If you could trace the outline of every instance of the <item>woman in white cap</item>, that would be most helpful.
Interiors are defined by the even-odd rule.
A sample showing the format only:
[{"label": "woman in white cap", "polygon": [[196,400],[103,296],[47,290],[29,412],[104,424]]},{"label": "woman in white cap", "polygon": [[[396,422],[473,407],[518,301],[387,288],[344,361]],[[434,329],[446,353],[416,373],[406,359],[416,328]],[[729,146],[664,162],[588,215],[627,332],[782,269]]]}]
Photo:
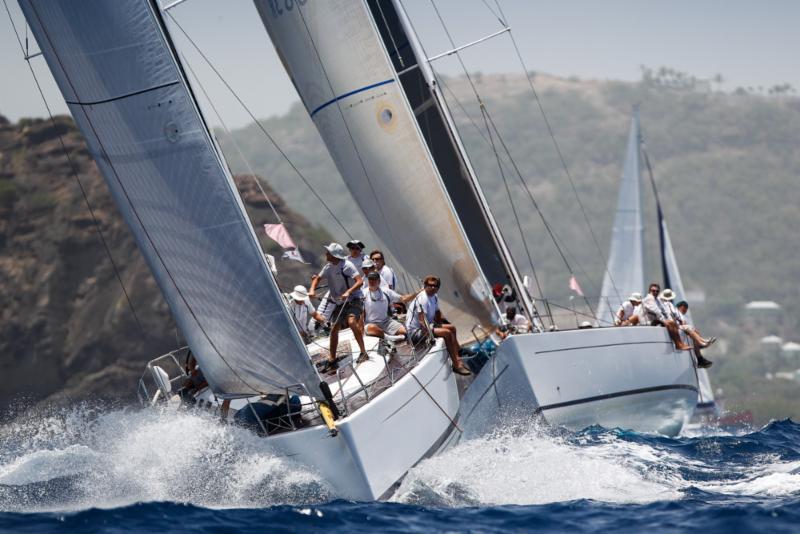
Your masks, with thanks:
[{"label": "woman in white cap", "polygon": [[642,298],[640,293],[635,292],[631,294],[628,300],[622,303],[616,312],[614,318],[616,326],[625,326],[638,325],[640,320],[640,314]]},{"label": "woman in white cap", "polygon": [[309,342],[313,330],[309,327],[311,319],[324,323],[327,321],[312,305],[308,296],[308,292],[303,285],[297,285],[289,295],[290,299],[289,307],[295,319],[304,341]]}]

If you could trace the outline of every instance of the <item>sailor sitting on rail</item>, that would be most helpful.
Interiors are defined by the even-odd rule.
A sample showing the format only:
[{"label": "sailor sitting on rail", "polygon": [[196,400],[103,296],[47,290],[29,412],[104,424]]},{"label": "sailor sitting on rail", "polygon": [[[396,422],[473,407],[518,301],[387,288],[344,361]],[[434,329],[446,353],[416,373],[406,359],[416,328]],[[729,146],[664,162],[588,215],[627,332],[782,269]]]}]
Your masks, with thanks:
[{"label": "sailor sitting on rail", "polygon": [[390,313],[391,304],[399,302],[407,303],[414,299],[415,293],[401,295],[391,289],[381,286],[381,275],[376,271],[372,271],[367,276],[368,285],[367,294],[364,303],[365,309],[366,335],[382,338],[386,335],[400,338],[395,340],[403,339],[406,333],[405,327],[399,322],[391,318]]},{"label": "sailor sitting on rail", "polygon": [[424,290],[419,293],[413,301],[409,308],[409,312],[406,321],[406,329],[411,343],[416,347],[429,336],[429,324],[433,337],[443,338],[452,362],[452,368],[455,373],[462,375],[471,375],[470,371],[462,362],[459,355],[460,347],[457,338],[455,326],[446,322],[439,309],[437,293],[441,283],[439,278],[435,276],[427,276],[424,280]]},{"label": "sailor sitting on rail", "polygon": [[640,293],[636,292],[631,294],[628,300],[620,305],[614,316],[615,326],[623,326],[638,325],[640,321],[642,297]]},{"label": "sailor sitting on rail", "polygon": [[510,335],[516,334],[527,333],[531,331],[532,325],[530,321],[523,315],[518,313],[516,306],[509,306],[506,310],[505,315],[506,319],[505,323],[498,327],[496,333],[502,339],[504,339]]},{"label": "sailor sitting on rail", "polygon": [[297,285],[289,295],[290,299],[289,308],[293,315],[300,332],[305,342],[308,344],[314,329],[310,326],[313,320],[319,321],[321,323],[325,323],[326,319],[317,311],[311,303],[306,288],[302,285]]},{"label": "sailor sitting on rail", "polygon": [[689,324],[687,316],[689,306],[686,301],[681,301],[675,306],[676,320],[680,330],[686,333],[694,341],[694,351],[697,358],[698,367],[703,368],[709,367],[714,363],[702,356],[700,349],[708,347],[716,341],[715,337],[705,339],[697,329],[693,325]]},{"label": "sailor sitting on rail", "polygon": [[313,279],[308,294],[309,298],[316,298],[316,289],[320,281],[324,279],[327,283],[329,291],[329,299],[336,303],[332,316],[333,323],[330,336],[330,354],[324,370],[333,370],[338,367],[336,352],[338,344],[338,332],[341,327],[349,327],[360,349],[359,362],[367,361],[368,357],[365,347],[360,322],[362,310],[361,288],[363,284],[363,279],[362,275],[351,262],[347,260],[343,247],[337,243],[332,243],[325,247],[327,263],[323,267],[319,274]]},{"label": "sailor sitting on rail", "polygon": [[676,321],[671,316],[662,301],[658,298],[660,291],[660,285],[652,282],[648,288],[648,295],[643,299],[642,304],[645,320],[644,324],[652,326],[664,326],[667,330],[677,350],[688,350],[691,348],[681,340]]}]

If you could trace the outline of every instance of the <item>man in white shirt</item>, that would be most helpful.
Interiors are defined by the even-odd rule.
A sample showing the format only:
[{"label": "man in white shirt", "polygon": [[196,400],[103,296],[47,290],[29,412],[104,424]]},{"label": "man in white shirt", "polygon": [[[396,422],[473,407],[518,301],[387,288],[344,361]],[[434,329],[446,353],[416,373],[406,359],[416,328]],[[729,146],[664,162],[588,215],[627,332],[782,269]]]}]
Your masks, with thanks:
[{"label": "man in white shirt", "polygon": [[496,332],[501,339],[504,339],[510,335],[530,332],[532,327],[531,322],[524,315],[517,313],[517,309],[516,306],[509,306],[506,310],[505,316],[506,318],[505,324],[501,325]]},{"label": "man in white shirt", "polygon": [[640,293],[632,293],[628,300],[621,305],[616,312],[614,318],[616,326],[621,326],[638,325],[640,320],[640,308],[642,300],[642,297]]},{"label": "man in white shirt", "polygon": [[352,331],[355,339],[361,351],[357,361],[362,362],[367,360],[368,356],[365,348],[360,320],[362,313],[362,302],[360,291],[363,284],[363,277],[360,271],[347,259],[343,247],[337,243],[332,243],[325,247],[327,262],[317,276],[313,278],[308,294],[309,298],[316,298],[316,289],[321,280],[326,280],[329,292],[328,299],[337,304],[332,315],[333,322],[330,337],[330,355],[324,371],[335,370],[338,366],[336,355],[336,349],[338,345],[338,332],[341,327],[349,327]]},{"label": "man in white shirt", "polygon": [[693,325],[689,324],[687,316],[689,306],[686,301],[680,301],[675,307],[676,319],[680,330],[686,333],[694,341],[694,350],[697,360],[699,368],[707,368],[714,364],[700,353],[700,349],[708,347],[716,341],[716,338],[712,337],[706,340]]},{"label": "man in white shirt", "polygon": [[413,300],[416,294],[401,295],[389,288],[381,287],[381,277],[378,272],[372,271],[367,275],[368,287],[364,301],[365,311],[366,335],[382,338],[386,335],[405,337],[406,329],[402,324],[391,317],[389,311],[391,304],[399,302],[405,303]]},{"label": "man in white shirt", "polygon": [[[355,239],[350,241],[346,244],[349,254],[346,259],[353,264],[360,274],[361,274],[363,262],[369,259],[367,256],[362,253],[365,246],[360,240]],[[357,296],[363,298],[363,291],[366,285],[366,282],[364,278],[364,286],[357,291]]]},{"label": "man in white shirt", "polygon": [[642,304],[645,320],[645,325],[656,326],[662,326],[666,328],[677,350],[688,350],[692,347],[683,342],[680,336],[677,324],[663,303],[658,297],[660,292],[660,285],[652,282],[648,288],[648,295],[643,299]]},{"label": "man in white shirt", "polygon": [[381,286],[394,290],[397,288],[397,282],[396,277],[392,269],[385,264],[385,257],[381,250],[373,250],[370,254],[370,258],[375,264],[375,270],[381,274]]},{"label": "man in white shirt", "polygon": [[424,280],[424,290],[417,295],[410,306],[406,322],[406,329],[411,343],[415,346],[419,344],[431,334],[435,337],[443,338],[452,362],[452,368],[455,373],[462,375],[470,375],[471,371],[462,363],[459,354],[460,347],[457,338],[455,326],[446,322],[439,309],[437,293],[441,283],[439,278],[435,276],[427,276]]},{"label": "man in white shirt", "polygon": [[297,285],[289,295],[290,299],[289,308],[293,315],[304,341],[309,342],[313,330],[310,326],[311,321],[315,320],[323,323],[327,321],[321,314],[317,312],[311,303],[306,288],[302,285]]}]

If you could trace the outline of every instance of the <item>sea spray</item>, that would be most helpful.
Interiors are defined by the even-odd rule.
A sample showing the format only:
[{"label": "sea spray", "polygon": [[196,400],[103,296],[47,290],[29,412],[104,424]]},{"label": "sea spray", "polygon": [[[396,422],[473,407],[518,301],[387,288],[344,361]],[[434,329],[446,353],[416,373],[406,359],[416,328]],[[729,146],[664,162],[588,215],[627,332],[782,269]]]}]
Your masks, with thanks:
[{"label": "sea spray", "polygon": [[243,428],[220,424],[215,418],[199,413],[164,413],[154,410],[99,410],[82,407],[18,419],[0,430],[0,511],[71,510],[93,507],[110,508],[141,502],[164,501],[187,503],[208,507],[244,507],[323,502],[335,498],[324,481],[309,469],[272,453],[264,439]]}]

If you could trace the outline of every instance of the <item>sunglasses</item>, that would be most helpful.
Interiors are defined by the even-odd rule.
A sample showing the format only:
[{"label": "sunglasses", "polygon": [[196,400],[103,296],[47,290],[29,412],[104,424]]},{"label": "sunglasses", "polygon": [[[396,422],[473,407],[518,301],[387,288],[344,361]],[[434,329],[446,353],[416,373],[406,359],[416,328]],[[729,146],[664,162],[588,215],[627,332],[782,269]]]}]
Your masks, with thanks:
[{"label": "sunglasses", "polygon": [[370,258],[374,261],[382,261],[383,259],[383,257],[381,256],[374,256]]},{"label": "sunglasses", "polygon": [[437,284],[433,284],[429,283],[424,285],[427,287],[430,287],[438,289],[440,286]]}]

